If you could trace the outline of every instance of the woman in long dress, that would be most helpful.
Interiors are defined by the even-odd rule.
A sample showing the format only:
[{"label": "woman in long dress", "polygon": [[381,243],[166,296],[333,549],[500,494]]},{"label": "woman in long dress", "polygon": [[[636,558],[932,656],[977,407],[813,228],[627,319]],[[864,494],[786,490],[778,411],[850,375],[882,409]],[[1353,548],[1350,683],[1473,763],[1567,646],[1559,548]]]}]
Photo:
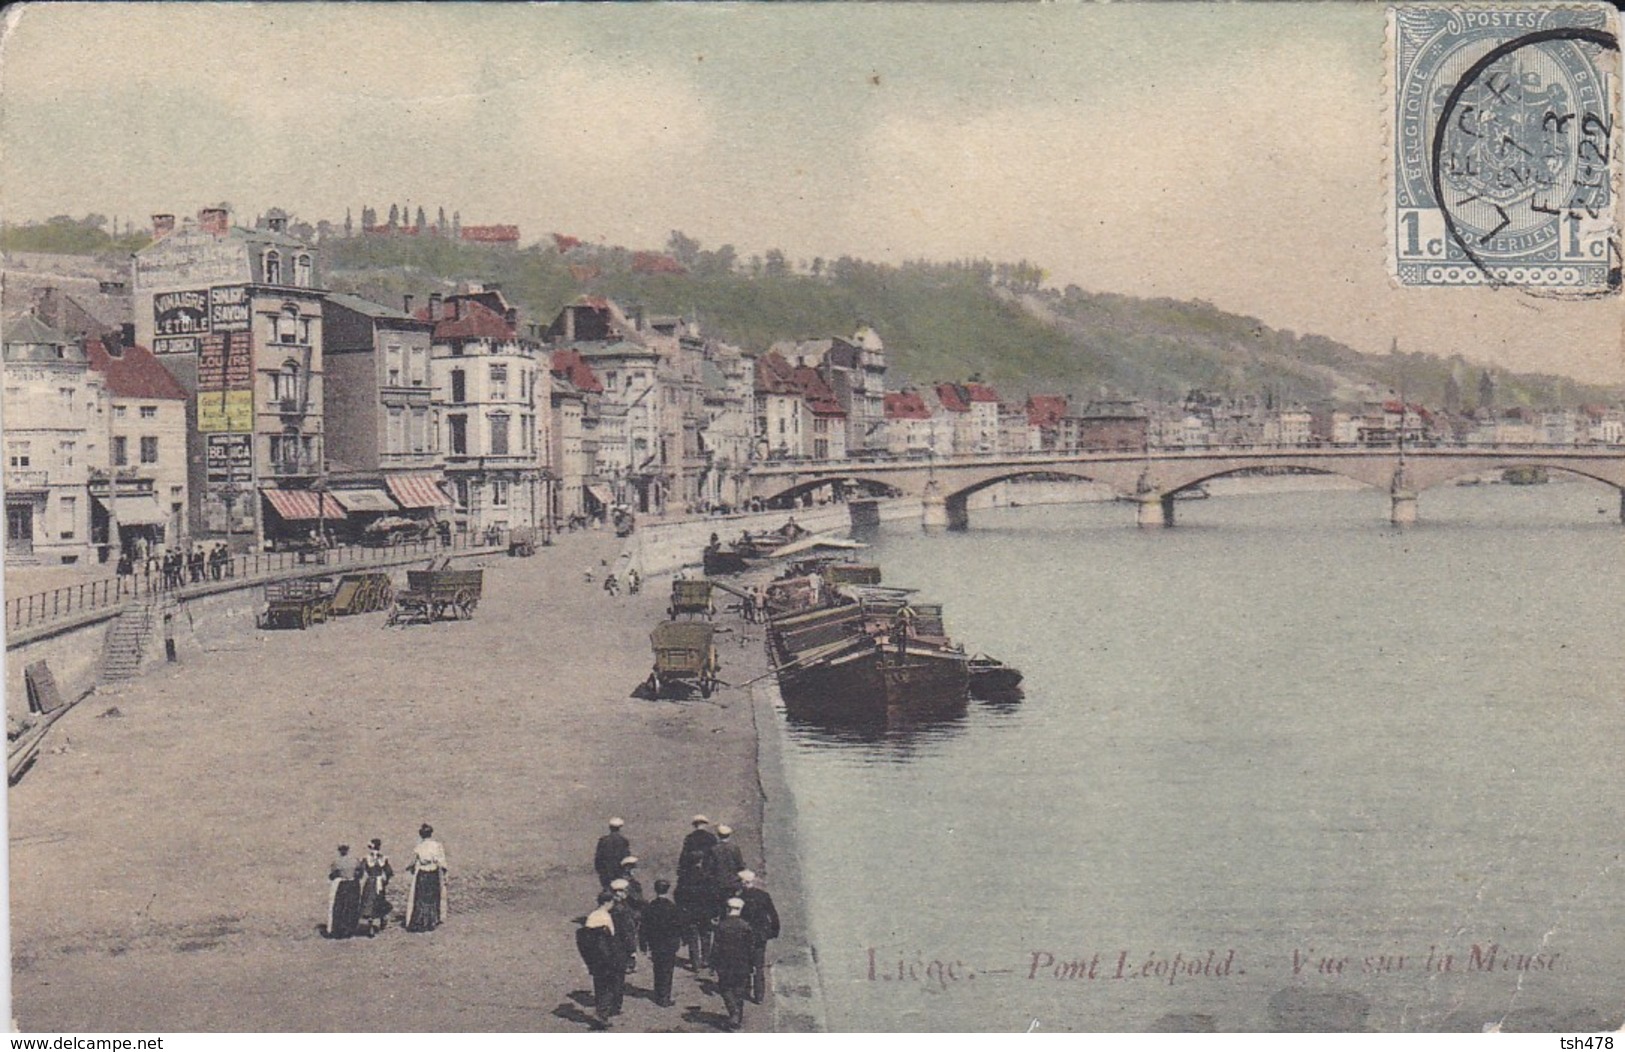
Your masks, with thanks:
[{"label": "woman in long dress", "polygon": [[406,914],[406,930],[410,932],[424,932],[433,930],[442,922],[445,912],[447,864],[444,849],[438,841],[434,840],[432,827],[426,824],[419,829],[420,840],[414,849],[413,860],[407,867],[412,876],[409,886]]},{"label": "woman in long dress", "polygon": [[369,937],[382,930],[388,918],[391,907],[386,894],[393,872],[389,859],[382,854],[380,838],[370,840],[368,856],[361,861],[361,892],[360,913]]},{"label": "woman in long dress", "polygon": [[339,845],[337,858],[330,864],[328,914],[326,933],[328,938],[347,939],[354,935],[359,925],[361,913],[360,880],[361,863],[348,855],[349,845]]}]

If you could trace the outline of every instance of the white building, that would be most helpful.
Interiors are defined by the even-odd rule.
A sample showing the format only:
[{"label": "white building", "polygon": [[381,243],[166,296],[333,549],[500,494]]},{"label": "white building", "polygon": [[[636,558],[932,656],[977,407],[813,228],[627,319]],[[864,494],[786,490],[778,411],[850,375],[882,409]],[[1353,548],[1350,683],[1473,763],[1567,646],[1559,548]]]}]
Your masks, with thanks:
[{"label": "white building", "polygon": [[183,544],[188,538],[187,392],[150,351],[140,346],[126,346],[116,335],[88,341],[85,348],[89,368],[103,377],[109,403],[107,463],[91,469],[92,528],[98,542],[107,543],[137,556],[164,546]]}]

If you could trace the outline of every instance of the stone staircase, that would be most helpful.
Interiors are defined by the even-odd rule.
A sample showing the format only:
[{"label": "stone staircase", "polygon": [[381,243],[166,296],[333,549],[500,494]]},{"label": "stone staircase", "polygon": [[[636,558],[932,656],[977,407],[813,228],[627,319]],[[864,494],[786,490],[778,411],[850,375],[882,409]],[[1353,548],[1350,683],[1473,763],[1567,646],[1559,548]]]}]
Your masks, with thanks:
[{"label": "stone staircase", "polygon": [[100,679],[104,683],[129,679],[139,674],[146,646],[153,633],[156,616],[154,604],[148,601],[129,604],[109,625],[104,642]]}]

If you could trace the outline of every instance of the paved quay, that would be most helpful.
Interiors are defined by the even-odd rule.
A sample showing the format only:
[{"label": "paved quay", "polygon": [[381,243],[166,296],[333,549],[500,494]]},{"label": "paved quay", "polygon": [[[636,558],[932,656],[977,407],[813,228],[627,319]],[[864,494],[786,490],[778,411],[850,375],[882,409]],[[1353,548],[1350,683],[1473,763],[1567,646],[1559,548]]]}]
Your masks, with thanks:
[{"label": "paved quay", "polygon": [[[382,613],[336,620],[308,631],[261,632],[181,655],[181,664],[87,698],[56,726],[35,769],[9,793],[14,1018],[25,1031],[586,1031],[591,984],[574,946],[575,920],[590,910],[597,888],[591,853],[608,817],[623,816],[645,888],[674,873],[678,848],[695,812],[734,826],[747,858],[777,895],[772,865],[762,866],[762,797],[751,691],[726,688],[709,700],[651,702],[629,696],[650,671],[649,629],[664,616],[670,577],[650,577],[641,596],[612,598],[582,576],[625,544],[607,533],[568,534],[532,559],[484,558],[484,596],[472,621],[385,629]],[[340,842],[357,851],[378,835],[398,870],[391,900],[404,904],[404,868],[421,822],[431,823],[449,855],[449,921],[436,932],[411,936],[393,924],[375,939],[322,939],[327,864]],[[711,983],[678,967],[674,1009],[654,1006],[646,957],[630,984],[618,1031],[712,1031],[726,1016]],[[719,615],[722,678],[739,684],[765,669],[759,628]],[[765,1007],[747,1006],[746,1030],[772,1028],[774,994]]]}]

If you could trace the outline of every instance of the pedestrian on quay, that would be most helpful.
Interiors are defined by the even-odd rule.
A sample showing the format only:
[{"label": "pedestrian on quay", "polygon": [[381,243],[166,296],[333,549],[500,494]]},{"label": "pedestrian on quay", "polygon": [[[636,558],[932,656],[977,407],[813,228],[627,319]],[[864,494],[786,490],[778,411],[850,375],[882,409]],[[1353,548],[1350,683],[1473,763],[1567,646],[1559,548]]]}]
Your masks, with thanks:
[{"label": "pedestrian on quay", "polygon": [[448,874],[447,860],[443,846],[433,838],[433,828],[425,823],[419,830],[420,840],[414,849],[413,858],[406,868],[412,876],[409,882],[406,912],[406,930],[414,933],[432,931],[443,922],[446,910],[446,881]]},{"label": "pedestrian on quay", "polygon": [[595,568],[590,564],[586,569],[584,575],[585,583],[590,586],[594,583]]},{"label": "pedestrian on quay", "polygon": [[754,1003],[761,1004],[765,998],[766,986],[766,959],[765,954],[767,943],[780,935],[780,920],[770,894],[758,884],[756,874],[748,869],[739,873],[742,889],[739,897],[744,904],[741,915],[753,931],[752,983],[751,996]]},{"label": "pedestrian on quay", "polygon": [[329,867],[329,892],[325,936],[332,939],[348,939],[356,933],[360,919],[360,862],[349,855],[349,844],[340,844],[337,849],[338,854]]},{"label": "pedestrian on quay", "polygon": [[611,596],[615,596],[619,594],[619,583],[617,578],[613,571],[607,574],[603,583],[603,589],[605,593]]},{"label": "pedestrian on quay", "polygon": [[700,813],[691,820],[692,831],[685,836],[679,855],[678,876],[675,899],[683,919],[690,970],[697,972],[707,966],[710,953],[712,927],[718,914],[716,890],[709,877],[710,854],[718,839],[710,830],[708,817]]},{"label": "pedestrian on quay", "polygon": [[[719,842],[711,849],[708,873],[719,900],[718,906],[722,906],[722,900],[735,896],[741,887],[738,874],[747,868],[740,849],[732,839],[732,828],[726,825],[718,825],[716,831]],[[717,915],[721,913],[719,907]]]},{"label": "pedestrian on quay", "polygon": [[116,568],[117,583],[116,588],[116,595],[122,596],[128,591],[133,592],[133,576],[134,568],[131,554],[127,551],[121,551]]},{"label": "pedestrian on quay", "polygon": [[636,916],[628,895],[628,882],[622,878],[617,878],[609,884],[613,900],[610,905],[610,915],[614,921],[615,933],[623,949],[624,971],[628,974],[636,971],[638,939],[636,928]]},{"label": "pedestrian on quay", "polygon": [[594,859],[594,867],[600,880],[601,890],[607,890],[612,880],[616,879],[619,872],[621,861],[631,854],[629,842],[621,831],[624,826],[624,820],[618,817],[612,817],[609,821],[609,832],[598,839]]},{"label": "pedestrian on quay", "polygon": [[595,1019],[599,1028],[610,1027],[609,1020],[620,1011],[620,1001],[623,993],[625,972],[621,944],[615,933],[614,921],[608,908],[615,898],[612,893],[603,890],[597,897],[597,907],[589,913],[576,934],[578,952],[592,977]]},{"label": "pedestrian on quay", "polygon": [[677,952],[684,935],[684,923],[678,906],[668,895],[671,889],[670,881],[658,878],[654,884],[655,898],[647,903],[642,911],[639,923],[640,947],[650,955],[653,972],[655,1004],[669,1008],[675,1003],[672,997],[672,982]]},{"label": "pedestrian on quay", "polygon": [[153,589],[153,579],[155,572],[160,574],[158,557],[155,552],[149,554],[143,561],[143,572],[145,591],[150,595]]},{"label": "pedestrian on quay", "polygon": [[391,910],[387,895],[388,885],[393,876],[392,864],[382,851],[382,840],[374,837],[369,843],[368,855],[361,861],[361,890],[360,913],[368,937],[374,936],[384,928]]},{"label": "pedestrian on quay", "polygon": [[628,583],[628,595],[638,595],[641,590],[641,577],[636,568],[634,567],[629,569],[627,573]]},{"label": "pedestrian on quay", "polygon": [[646,901],[642,885],[635,874],[640,861],[636,856],[628,855],[622,860],[618,877],[627,882],[628,899],[636,910],[640,913]]},{"label": "pedestrian on quay", "polygon": [[754,935],[750,925],[741,918],[744,901],[736,897],[727,899],[725,906],[726,914],[716,927],[712,960],[716,972],[719,987],[728,1016],[724,1029],[736,1031],[743,1026],[744,1004],[751,979]]}]

